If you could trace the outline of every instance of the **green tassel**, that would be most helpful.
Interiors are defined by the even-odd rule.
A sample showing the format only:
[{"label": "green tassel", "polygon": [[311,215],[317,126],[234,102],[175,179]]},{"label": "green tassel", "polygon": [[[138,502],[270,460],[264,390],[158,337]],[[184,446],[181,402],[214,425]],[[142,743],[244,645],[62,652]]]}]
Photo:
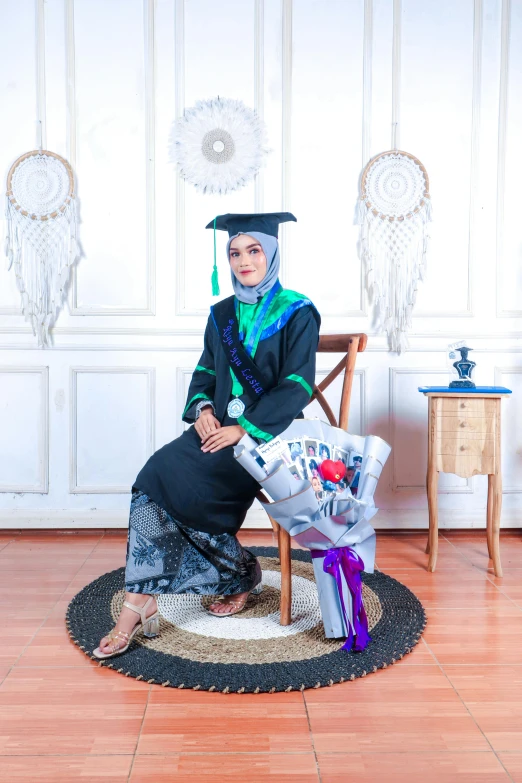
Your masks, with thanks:
[{"label": "green tassel", "polygon": [[218,279],[218,273],[217,266],[214,266],[214,268],[212,274],[212,295],[214,296],[218,296],[220,295],[220,291]]},{"label": "green tassel", "polygon": [[212,285],[212,296],[220,296],[220,291],[218,277],[218,271],[216,261],[216,217],[214,220],[214,265],[211,279]]}]

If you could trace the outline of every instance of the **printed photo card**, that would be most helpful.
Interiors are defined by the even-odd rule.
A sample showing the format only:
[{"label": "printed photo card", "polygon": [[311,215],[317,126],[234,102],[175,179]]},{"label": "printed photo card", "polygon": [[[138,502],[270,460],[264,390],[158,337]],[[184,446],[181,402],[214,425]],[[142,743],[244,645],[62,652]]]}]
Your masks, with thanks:
[{"label": "printed photo card", "polygon": [[327,459],[331,459],[331,446],[322,442],[319,442],[319,456],[321,460]]},{"label": "printed photo card", "polygon": [[347,472],[346,479],[353,495],[356,497],[358,488],[362,462],[362,455],[351,451],[350,455],[350,459]]},{"label": "printed photo card", "polygon": [[307,477],[310,479],[319,477],[319,470],[318,470],[320,462],[319,458],[313,457],[306,457],[307,471]]},{"label": "printed photo card", "polygon": [[288,446],[292,462],[295,462],[298,457],[304,457],[304,448],[302,440],[294,440],[288,442]]},{"label": "printed photo card", "polygon": [[350,455],[349,452],[336,446],[333,451],[333,457],[334,461],[342,461],[347,468],[349,464],[349,459]]},{"label": "printed photo card", "polygon": [[[301,437],[287,442],[287,450],[281,455],[296,480],[309,480],[318,499],[323,500],[333,497],[349,487],[355,496],[358,488],[362,457],[361,453],[351,452],[312,437]],[[336,482],[324,478],[321,469],[321,464],[325,460],[341,461],[346,467],[346,473],[340,481]]]},{"label": "printed photo card", "polygon": [[319,442],[315,439],[304,439],[304,449],[306,457],[318,458],[319,454]]},{"label": "printed photo card", "polygon": [[302,475],[295,464],[291,463],[288,467],[289,470],[292,474],[296,480],[300,481],[304,479]]}]

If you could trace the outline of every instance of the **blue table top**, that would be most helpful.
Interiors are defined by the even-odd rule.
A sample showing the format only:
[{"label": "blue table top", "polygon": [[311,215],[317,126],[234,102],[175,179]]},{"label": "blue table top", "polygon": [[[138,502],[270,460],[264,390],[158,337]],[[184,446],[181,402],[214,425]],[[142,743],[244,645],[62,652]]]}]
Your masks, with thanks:
[{"label": "blue table top", "polygon": [[485,394],[500,394],[498,393],[509,394],[513,391],[505,387],[497,386],[458,387],[440,386],[425,386],[423,387],[418,387],[419,392],[425,393],[430,392],[453,393],[457,394],[461,393],[466,394],[470,393]]}]

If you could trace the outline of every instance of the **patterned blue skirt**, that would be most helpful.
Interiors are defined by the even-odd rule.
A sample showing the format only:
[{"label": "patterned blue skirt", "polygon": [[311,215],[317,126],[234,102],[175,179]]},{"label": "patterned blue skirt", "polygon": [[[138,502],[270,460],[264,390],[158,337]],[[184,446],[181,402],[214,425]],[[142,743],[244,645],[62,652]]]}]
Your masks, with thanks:
[{"label": "patterned blue skirt", "polygon": [[150,594],[179,593],[192,593],[210,595],[230,595],[250,591],[261,581],[261,568],[255,556],[241,545],[235,536],[227,533],[215,535],[195,530],[181,524],[140,490],[133,489],[131,500],[125,576],[125,587],[128,592]]}]

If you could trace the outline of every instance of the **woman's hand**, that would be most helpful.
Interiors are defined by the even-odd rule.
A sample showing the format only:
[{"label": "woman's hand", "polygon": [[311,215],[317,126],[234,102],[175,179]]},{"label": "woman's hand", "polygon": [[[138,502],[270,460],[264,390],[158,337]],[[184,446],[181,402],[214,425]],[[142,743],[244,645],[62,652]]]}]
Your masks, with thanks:
[{"label": "woman's hand", "polygon": [[214,416],[212,407],[209,406],[202,409],[200,415],[194,424],[194,428],[201,439],[203,443],[207,437],[221,428],[221,424],[218,419]]},{"label": "woman's hand", "polygon": [[226,447],[237,444],[246,432],[240,425],[234,425],[222,427],[216,432],[211,433],[204,438],[203,441],[202,451],[213,453]]}]

